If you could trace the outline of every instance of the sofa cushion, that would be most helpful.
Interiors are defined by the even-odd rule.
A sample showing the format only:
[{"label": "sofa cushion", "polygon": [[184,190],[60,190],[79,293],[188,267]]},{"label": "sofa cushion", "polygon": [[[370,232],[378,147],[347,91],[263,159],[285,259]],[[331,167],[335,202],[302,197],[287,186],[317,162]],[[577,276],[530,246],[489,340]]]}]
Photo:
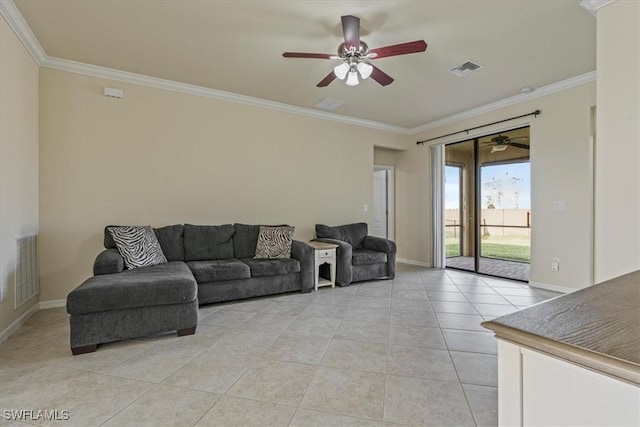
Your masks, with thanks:
[{"label": "sofa cushion", "polygon": [[350,244],[355,249],[361,248],[363,246],[363,242],[368,233],[368,225],[365,223],[356,223],[333,227],[322,224],[316,224],[315,228],[316,230],[316,236],[319,238],[330,238],[344,241]]},{"label": "sofa cushion", "polygon": [[184,227],[181,223],[176,225],[171,225],[159,228],[155,228],[154,231],[164,254],[168,261],[185,261],[183,236],[184,232]]},{"label": "sofa cushion", "polygon": [[228,259],[234,258],[233,237],[235,230],[233,225],[229,224],[217,226],[207,226],[184,224],[184,239],[185,261],[202,261]]},{"label": "sofa cushion", "polygon": [[300,264],[298,260],[290,258],[271,260],[261,259],[246,258],[239,260],[249,266],[252,277],[260,277],[292,274],[300,272]]},{"label": "sofa cushion", "polygon": [[291,258],[291,253],[292,239],[294,232],[294,227],[288,226],[260,226],[260,231],[258,237],[254,259],[276,259]]},{"label": "sofa cushion", "polygon": [[361,249],[363,248],[353,250],[352,255],[352,265],[367,265],[387,262],[387,254],[383,252],[374,251],[369,249]]},{"label": "sofa cushion", "polygon": [[234,254],[236,258],[249,258],[254,257],[260,228],[260,225],[250,225],[234,223],[235,233],[233,237]]},{"label": "sofa cushion", "polygon": [[197,299],[197,284],[188,266],[182,262],[169,262],[169,263],[123,271],[122,273],[96,276],[90,278],[68,295],[67,300],[67,313],[72,314],[82,314],[105,311],[191,302]]},{"label": "sofa cushion", "polygon": [[131,269],[156,265],[166,263],[167,260],[160,246],[158,239],[150,226],[121,226],[119,227],[109,227],[108,229],[115,243],[120,254],[124,260],[124,264],[127,269]]},{"label": "sofa cushion", "polygon": [[228,259],[224,260],[200,261],[191,261],[187,263],[198,283],[203,283],[228,280],[249,279],[251,276],[250,269],[248,265],[236,259]]}]

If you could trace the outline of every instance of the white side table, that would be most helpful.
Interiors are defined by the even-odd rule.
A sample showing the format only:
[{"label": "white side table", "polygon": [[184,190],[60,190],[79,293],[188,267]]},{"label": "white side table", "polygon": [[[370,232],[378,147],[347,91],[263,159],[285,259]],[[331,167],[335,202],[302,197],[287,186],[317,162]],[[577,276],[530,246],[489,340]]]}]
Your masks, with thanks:
[{"label": "white side table", "polygon": [[[312,241],[307,243],[315,249],[315,255],[314,259],[315,269],[315,289],[317,292],[318,287],[327,286],[335,287],[336,269],[336,250],[338,245],[322,242]],[[330,280],[319,277],[319,266],[326,263],[330,265]]]}]

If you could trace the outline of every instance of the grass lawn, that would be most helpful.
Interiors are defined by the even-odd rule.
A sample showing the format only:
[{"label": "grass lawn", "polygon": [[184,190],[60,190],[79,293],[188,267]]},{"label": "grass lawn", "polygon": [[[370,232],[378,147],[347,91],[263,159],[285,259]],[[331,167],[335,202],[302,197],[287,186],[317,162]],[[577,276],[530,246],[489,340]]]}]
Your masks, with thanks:
[{"label": "grass lawn", "polygon": [[[483,239],[481,243],[481,256],[485,257],[524,262],[530,262],[530,245],[521,243],[527,243],[525,239],[516,240],[503,237],[499,238],[492,236],[488,239]],[[446,257],[461,256],[458,239],[452,238],[447,238],[446,247]]]},{"label": "grass lawn", "polygon": [[447,243],[446,246],[446,257],[460,256],[460,252],[459,243]]},{"label": "grass lawn", "polygon": [[508,245],[495,243],[481,242],[481,256],[491,258],[495,258],[507,260],[526,262],[530,262],[530,246]]}]

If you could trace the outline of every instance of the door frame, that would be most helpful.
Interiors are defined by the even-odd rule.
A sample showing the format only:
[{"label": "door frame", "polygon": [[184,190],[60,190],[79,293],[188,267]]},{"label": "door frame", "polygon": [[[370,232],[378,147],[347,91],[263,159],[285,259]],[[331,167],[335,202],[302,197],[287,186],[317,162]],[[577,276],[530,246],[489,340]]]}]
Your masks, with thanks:
[{"label": "door frame", "polygon": [[374,171],[385,170],[386,172],[387,194],[387,239],[394,240],[395,236],[395,181],[394,183],[395,170],[394,166],[384,165],[374,165]]}]

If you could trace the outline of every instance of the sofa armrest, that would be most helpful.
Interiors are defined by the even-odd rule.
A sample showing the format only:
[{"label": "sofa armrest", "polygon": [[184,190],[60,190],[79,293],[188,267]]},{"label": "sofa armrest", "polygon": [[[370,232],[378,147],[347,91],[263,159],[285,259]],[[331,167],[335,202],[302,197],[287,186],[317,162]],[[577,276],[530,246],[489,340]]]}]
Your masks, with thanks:
[{"label": "sofa armrest", "polygon": [[301,291],[305,293],[310,292],[314,287],[314,251],[312,247],[304,242],[293,240],[291,250],[291,258],[298,260],[300,264]]},{"label": "sofa armrest", "polygon": [[352,260],[353,250],[352,246],[348,243],[340,240],[328,238],[316,238],[315,241],[339,245],[336,252],[336,282],[342,286],[348,286],[352,280]]},{"label": "sofa armrest", "polygon": [[117,249],[106,249],[99,254],[94,261],[93,270],[93,275],[101,275],[118,273],[124,271],[124,261]]},{"label": "sofa armrest", "polygon": [[363,246],[368,249],[380,252],[385,252],[387,255],[387,277],[392,280],[395,276],[395,261],[397,248],[396,243],[390,240],[378,237],[372,236],[367,236],[363,242]]}]

